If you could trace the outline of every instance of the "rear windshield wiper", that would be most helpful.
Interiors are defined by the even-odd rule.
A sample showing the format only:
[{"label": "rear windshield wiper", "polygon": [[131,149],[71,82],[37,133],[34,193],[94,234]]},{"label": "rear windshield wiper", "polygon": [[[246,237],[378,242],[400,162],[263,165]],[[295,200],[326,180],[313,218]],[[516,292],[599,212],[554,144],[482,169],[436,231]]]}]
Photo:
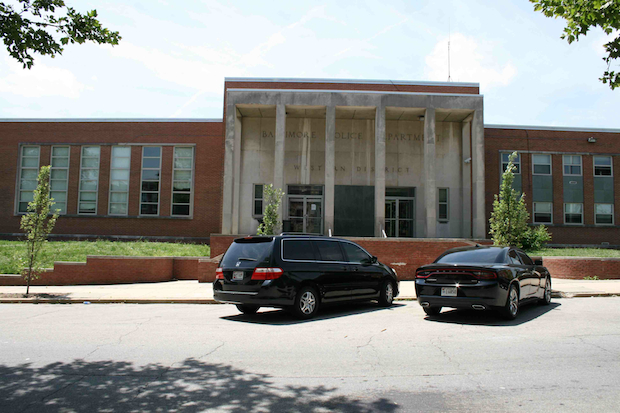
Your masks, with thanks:
[{"label": "rear windshield wiper", "polygon": [[255,261],[257,260],[253,258],[243,257],[238,257],[240,258],[236,258],[240,261]]}]

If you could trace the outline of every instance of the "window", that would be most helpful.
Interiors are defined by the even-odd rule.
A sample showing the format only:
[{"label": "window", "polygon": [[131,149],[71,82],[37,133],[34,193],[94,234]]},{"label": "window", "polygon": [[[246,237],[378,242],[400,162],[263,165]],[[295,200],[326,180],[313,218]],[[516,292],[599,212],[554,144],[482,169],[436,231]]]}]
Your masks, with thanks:
[{"label": "window", "polygon": [[553,204],[550,202],[534,202],[533,205],[534,217],[533,222],[537,223],[552,224],[552,209]]},{"label": "window", "polygon": [[564,175],[571,175],[578,176],[582,175],[582,171],[581,167],[582,163],[581,155],[563,155],[564,171]]},{"label": "window", "polygon": [[337,241],[314,241],[315,244],[319,252],[322,261],[332,261],[343,262],[344,258],[341,250]]},{"label": "window", "polygon": [[593,156],[594,170],[594,176],[612,176],[612,156]]},{"label": "window", "polygon": [[564,222],[567,224],[583,224],[583,203],[565,203],[564,206]]},{"label": "window", "polygon": [[254,206],[253,215],[256,217],[262,217],[263,213],[263,193],[264,185],[262,184],[255,184],[254,187],[254,194],[253,198],[254,200],[253,204]]},{"label": "window", "polygon": [[99,175],[100,151],[100,146],[82,146],[81,159],[80,184],[79,191],[78,214],[97,214],[97,208],[98,182]]},{"label": "window", "polygon": [[532,154],[533,174],[535,175],[551,175],[551,155],[537,154]]},{"label": "window", "polygon": [[160,184],[161,162],[161,147],[143,147],[142,160],[141,182],[140,211],[140,215],[159,215],[159,196]]},{"label": "window", "polygon": [[534,265],[534,264],[530,257],[526,254],[520,251],[516,251],[522,263],[526,265]]},{"label": "window", "polygon": [[443,222],[448,222],[449,218],[449,188],[438,188],[438,202],[437,213],[438,221]]},{"label": "window", "polygon": [[68,178],[69,164],[70,150],[69,146],[52,146],[51,153],[50,191],[50,197],[53,198],[55,203],[52,207],[53,210],[59,210],[59,214],[66,214],[66,208],[68,184]]},{"label": "window", "polygon": [[602,225],[613,225],[613,204],[595,204],[595,224]]},{"label": "window", "polygon": [[342,242],[341,244],[348,258],[348,261],[354,263],[360,263],[364,261],[368,261],[370,258],[369,254],[359,247],[353,244],[346,242]]},{"label": "window", "polygon": [[194,151],[193,147],[174,147],[173,174],[172,205],[172,216],[191,216],[192,187],[194,155]]},{"label": "window", "polygon": [[312,261],[316,260],[313,247],[309,240],[283,240],[282,255],[283,259],[288,260],[293,260]]},{"label": "window", "polygon": [[512,264],[518,265],[522,265],[522,263],[519,258],[517,254],[514,250],[510,250],[508,254],[509,263]]},{"label": "window", "polygon": [[[512,153],[501,153],[502,168],[502,172],[505,172],[509,162],[509,158]],[[517,152],[517,155],[513,162],[515,169],[512,171],[516,174],[520,174],[520,156]]]},{"label": "window", "polygon": [[131,148],[126,146],[113,146],[111,153],[110,182],[110,194],[108,215],[128,215],[128,199],[131,156]]},{"label": "window", "polygon": [[28,203],[33,200],[33,191],[37,188],[39,167],[40,146],[22,146],[21,151],[19,184],[18,201],[18,212],[23,213],[27,212]]}]

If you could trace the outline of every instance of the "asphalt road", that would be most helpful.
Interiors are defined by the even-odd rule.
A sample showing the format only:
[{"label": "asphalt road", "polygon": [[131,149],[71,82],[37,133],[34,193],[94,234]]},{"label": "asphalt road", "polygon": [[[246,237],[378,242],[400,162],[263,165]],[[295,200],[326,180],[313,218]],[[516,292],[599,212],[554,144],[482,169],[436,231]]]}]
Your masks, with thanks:
[{"label": "asphalt road", "polygon": [[81,411],[142,411],[311,412],[508,411],[512,412],[551,411],[617,411],[620,401],[620,298],[580,298],[555,300],[550,307],[526,306],[515,322],[505,322],[488,313],[449,311],[436,318],[426,318],[417,302],[401,302],[388,310],[369,304],[324,310],[316,320],[300,322],[281,310],[267,310],[253,316],[240,315],[232,305],[0,305],[0,412]]}]

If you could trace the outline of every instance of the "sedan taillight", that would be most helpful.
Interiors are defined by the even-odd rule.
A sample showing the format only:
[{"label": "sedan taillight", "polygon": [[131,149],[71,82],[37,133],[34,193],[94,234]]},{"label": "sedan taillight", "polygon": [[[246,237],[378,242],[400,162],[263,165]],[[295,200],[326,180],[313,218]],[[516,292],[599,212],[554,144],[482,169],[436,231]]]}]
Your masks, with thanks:
[{"label": "sedan taillight", "polygon": [[489,271],[473,271],[472,273],[475,278],[481,280],[488,280],[497,279],[497,275],[495,272]]},{"label": "sedan taillight", "polygon": [[255,268],[251,278],[253,280],[270,280],[279,278],[283,274],[283,270],[280,268]]},{"label": "sedan taillight", "polygon": [[426,279],[427,278],[432,274],[432,271],[427,271],[421,270],[423,271],[417,271],[416,274],[416,278]]},{"label": "sedan taillight", "polygon": [[216,275],[215,279],[218,280],[224,280],[224,278],[223,269],[221,267],[216,269]]}]

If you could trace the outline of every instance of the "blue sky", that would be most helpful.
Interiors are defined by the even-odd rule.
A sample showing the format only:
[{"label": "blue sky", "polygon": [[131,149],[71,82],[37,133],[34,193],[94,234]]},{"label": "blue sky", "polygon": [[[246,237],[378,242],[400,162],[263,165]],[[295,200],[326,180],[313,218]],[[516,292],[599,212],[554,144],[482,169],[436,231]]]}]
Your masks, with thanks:
[{"label": "blue sky", "polygon": [[69,45],[58,58],[36,57],[33,69],[27,70],[10,58],[4,48],[0,53],[0,118],[221,118],[224,77],[245,77],[328,78],[436,81],[448,81],[447,49],[449,37],[451,48],[451,80],[479,83],[485,98],[485,124],[494,124],[612,128],[620,128],[620,90],[612,91],[597,80],[605,69],[603,47],[607,36],[597,28],[572,46],[560,38],[565,22],[544,17],[527,0],[409,1],[270,1],[108,0],[66,0],[80,11],[96,8],[103,25],[119,32],[123,38],[119,46]]}]

